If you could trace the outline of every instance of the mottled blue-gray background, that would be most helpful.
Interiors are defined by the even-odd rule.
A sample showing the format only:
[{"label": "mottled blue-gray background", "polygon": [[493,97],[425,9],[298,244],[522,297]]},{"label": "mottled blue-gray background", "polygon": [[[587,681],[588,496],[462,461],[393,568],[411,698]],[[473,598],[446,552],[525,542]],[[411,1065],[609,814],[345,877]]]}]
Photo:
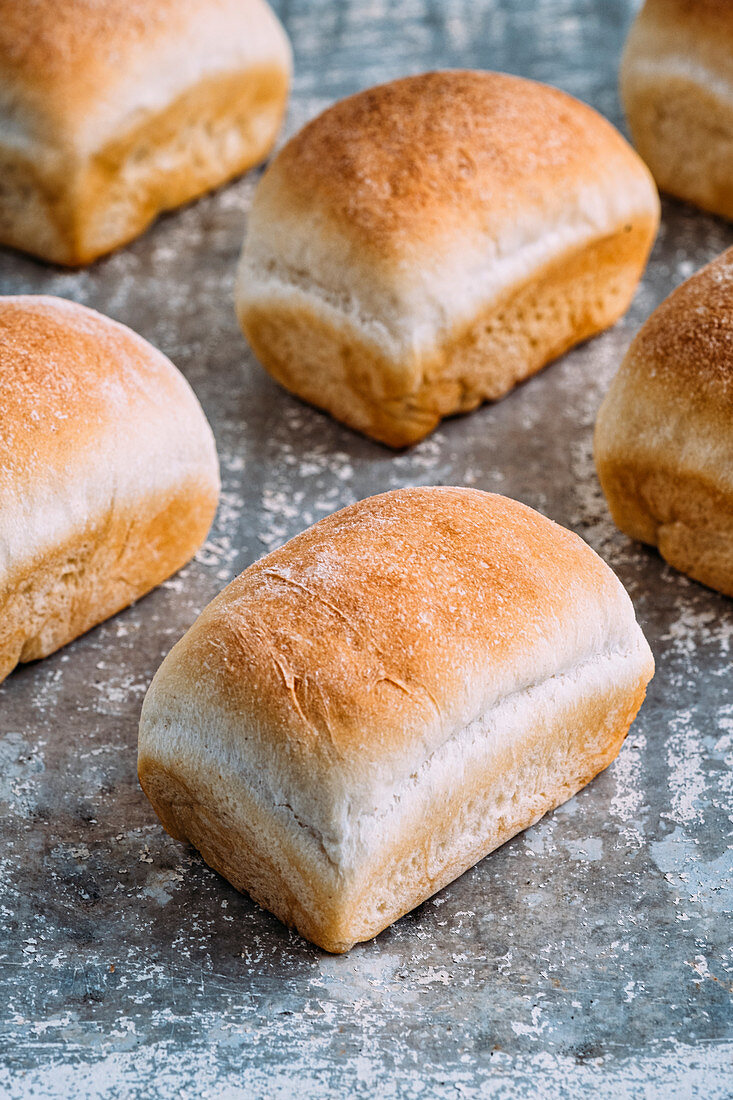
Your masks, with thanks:
[{"label": "mottled blue-gray background", "polygon": [[[224,500],[208,545],[189,567],[155,593],[50,659],[11,675],[0,691],[0,1095],[11,1097],[543,1097],[696,1097],[713,1100],[732,1096],[730,887],[733,736],[733,603],[687,580],[613,529],[594,475],[590,439],[595,411],[632,335],[654,306],[682,279],[733,241],[733,227],[673,202],[665,203],[663,229],[633,308],[614,330],[572,353],[498,405],[450,422],[413,451],[395,456],[286,396],[260,371],[238,331],[232,308],[233,273],[257,173],[161,222],[131,247],[83,272],[68,273],[0,252],[0,292],[54,292],[92,305],[136,328],[171,356],[193,384],[213,424],[223,464]],[[578,531],[611,563],[631,592],[659,665],[647,701],[616,764],[567,805],[510,843],[383,935],[343,957],[329,957],[287,931],[163,833],[135,781],[136,724],[143,693],[162,656],[219,588],[252,560],[334,508],[388,487],[435,482],[473,485],[513,495]],[[622,123],[616,88],[617,57],[636,4],[625,0],[282,0],[276,6],[295,44],[296,73],[287,134],[335,98],[378,81],[431,67],[496,67],[558,84]]]}]

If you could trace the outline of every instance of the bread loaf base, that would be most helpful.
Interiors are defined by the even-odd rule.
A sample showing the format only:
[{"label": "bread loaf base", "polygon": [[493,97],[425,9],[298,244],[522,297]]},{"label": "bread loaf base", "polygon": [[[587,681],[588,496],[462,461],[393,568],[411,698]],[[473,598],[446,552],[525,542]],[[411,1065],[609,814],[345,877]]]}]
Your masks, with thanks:
[{"label": "bread loaf base", "polygon": [[282,120],[288,93],[288,72],[280,66],[268,65],[207,79],[188,89],[163,111],[144,117],[133,129],[102,148],[76,168],[69,167],[70,150],[49,151],[41,160],[0,146],[0,242],[62,265],[84,265],[140,235],[160,213],[178,206],[235,177],[263,159],[271,149]]},{"label": "bread loaf base", "polygon": [[240,322],[255,353],[280,385],[360,432],[394,448],[412,445],[430,433],[444,416],[470,411],[486,400],[496,400],[572,346],[611,326],[627,310],[641,275],[657,222],[651,218],[623,226],[615,233],[562,254],[527,281],[515,287],[449,335],[438,349],[415,353],[411,362],[395,361],[316,296],[318,291],[301,292],[283,281],[282,292],[248,302],[239,309]]},{"label": "bread loaf base", "polygon": [[[215,732],[207,737],[203,755],[200,735],[191,731],[197,715],[195,700],[177,699],[178,714],[170,713],[170,698],[158,723],[148,718],[138,757],[140,782],[168,832],[177,839],[191,841],[208,864],[305,937],[331,953],[344,953],[357,942],[369,939],[429,897],[490,852],[571,797],[614,759],[642,702],[653,665],[643,641],[629,654],[608,654],[506,698],[435,751],[406,784],[391,792],[377,815],[350,821],[354,839],[352,859],[338,861],[318,833],[282,803],[273,808],[258,788],[261,776],[248,777],[240,762],[217,756]],[[218,716],[206,715],[214,732]]]},{"label": "bread loaf base", "polygon": [[212,510],[211,487],[182,483],[173,496],[136,500],[132,506],[118,505],[108,517],[84,531],[77,531],[66,543],[24,565],[22,572],[11,574],[0,597],[0,682],[19,664],[43,658],[132,603],[179,570],[195,553],[209,524]]},{"label": "bread loaf base", "polygon": [[663,558],[672,566],[696,580],[729,596],[733,596],[733,498],[704,476],[669,466],[649,465],[640,461],[615,459],[611,457],[597,460],[600,481],[616,525],[630,537],[657,547]]}]

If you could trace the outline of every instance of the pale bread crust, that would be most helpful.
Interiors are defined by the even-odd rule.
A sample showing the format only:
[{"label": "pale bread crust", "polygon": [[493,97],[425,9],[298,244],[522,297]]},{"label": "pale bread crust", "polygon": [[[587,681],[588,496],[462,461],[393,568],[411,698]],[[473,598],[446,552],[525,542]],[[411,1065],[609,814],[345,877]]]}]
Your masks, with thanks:
[{"label": "pale bread crust", "polygon": [[0,459],[0,680],[19,662],[46,656],[95,624],[132,602],[180,568],[204,541],[217,507],[219,480],[214,438],[192,390],[170,361],[131,330],[87,308],[65,300],[42,297],[0,297],[0,390],[4,396]]},{"label": "pale bread crust", "polygon": [[237,283],[237,309],[242,326],[262,364],[287,388],[370,436],[395,447],[413,443],[433,429],[440,418],[499,397],[570,346],[612,324],[629,305],[657,229],[660,205],[649,172],[621,136],[594,111],[555,89],[505,74],[445,71],[395,81],[341,101],[303,129],[278,154],[257,188]]},{"label": "pale bread crust", "polygon": [[163,663],[143,704],[139,748],[139,779],[165,827],[178,839],[189,839],[218,871],[326,950],[340,951],[378,932],[494,848],[568,797],[613,759],[641,702],[654,665],[626,594],[613,574],[580,539],[516,502],[470,489],[406,489],[365,500],[321,522],[247,570],[214,601]]},{"label": "pale bread crust", "polygon": [[520,286],[515,286],[465,326],[457,328],[432,354],[425,352],[409,366],[420,378],[405,393],[405,379],[395,360],[346,324],[335,324],[314,306],[301,300],[255,301],[248,306],[243,324],[255,354],[283,387],[355,429],[396,449],[417,442],[431,432],[445,416],[471,411],[485,401],[498,399],[571,347],[614,323],[625,311],[642,272],[650,230],[646,224],[561,255]]},{"label": "pale bread crust", "polygon": [[728,250],[677,288],[650,317],[633,342],[598,413],[595,434],[595,456],[599,477],[616,524],[632,537],[657,546],[667,562],[699,581],[733,597],[733,249]]},{"label": "pale bread crust", "polygon": [[728,0],[647,0],[629,32],[621,67],[620,90],[633,141],[662,190],[717,214],[733,220],[733,7]]},{"label": "pale bread crust", "polygon": [[0,149],[0,242],[62,264],[84,264],[139,235],[159,213],[200,195],[263,159],[271,149],[286,106],[291,66],[290,49],[283,30],[265,0],[6,0],[0,4],[0,117],[4,123]]}]

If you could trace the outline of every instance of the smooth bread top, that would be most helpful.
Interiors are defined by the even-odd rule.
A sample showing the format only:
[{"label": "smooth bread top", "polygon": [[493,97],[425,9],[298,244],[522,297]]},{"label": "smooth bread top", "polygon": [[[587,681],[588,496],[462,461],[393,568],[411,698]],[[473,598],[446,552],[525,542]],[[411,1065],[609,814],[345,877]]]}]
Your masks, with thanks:
[{"label": "smooth bread top", "polygon": [[79,152],[89,151],[120,135],[119,130],[139,112],[153,112],[167,106],[177,96],[208,75],[240,71],[243,66],[276,64],[289,70],[290,56],[286,35],[264,0],[0,0],[0,112],[3,124],[3,142],[20,147],[40,143],[61,147],[70,141]]},{"label": "smooth bread top", "polygon": [[0,297],[0,391],[3,396],[2,430],[0,434],[0,497],[21,481],[36,479],[41,467],[49,474],[63,474],[79,455],[95,447],[103,436],[125,436],[147,410],[159,420],[161,406],[172,419],[179,416],[182,399],[186,413],[198,405],[181,375],[163,355],[131,330],[88,308],[66,300],[39,296]]},{"label": "smooth bread top", "polygon": [[484,492],[458,488],[417,488],[396,491],[361,501],[325,519],[247,569],[213,601],[165,661],[150,692],[165,714],[163,699],[195,701],[195,709],[218,729],[221,715],[236,722],[241,746],[267,745],[268,758],[296,761],[310,774],[311,766],[356,775],[392,760],[398,769],[418,760],[497,701],[586,661],[637,647],[640,634],[628,596],[612,572],[581,539],[520,503]]},{"label": "smooth bread top", "polygon": [[733,248],[730,248],[679,286],[651,315],[633,342],[627,355],[627,367],[644,376],[653,376],[678,392],[680,385],[687,401],[697,395],[702,399],[714,399],[717,408],[733,409]]},{"label": "smooth bread top", "polygon": [[172,486],[191,483],[214,502],[218,489],[218,466],[213,438],[200,406],[188,383],[166,357],[129,329],[92,310],[72,302],[50,297],[19,296],[0,298],[0,392],[3,396],[0,434],[0,584],[31,555],[81,529],[94,517],[145,497],[170,492]]},{"label": "smooth bread top", "polygon": [[510,252],[541,227],[548,231],[568,219],[617,228],[626,211],[644,211],[656,218],[656,195],[646,168],[620,134],[594,110],[556,89],[507,74],[446,70],[410,77],[364,91],[334,105],[299,132],[280,152],[261,184],[257,202],[278,210],[286,205],[293,216],[317,210],[372,256],[403,259],[407,265],[440,242],[470,241],[477,231],[492,238],[497,255]]}]

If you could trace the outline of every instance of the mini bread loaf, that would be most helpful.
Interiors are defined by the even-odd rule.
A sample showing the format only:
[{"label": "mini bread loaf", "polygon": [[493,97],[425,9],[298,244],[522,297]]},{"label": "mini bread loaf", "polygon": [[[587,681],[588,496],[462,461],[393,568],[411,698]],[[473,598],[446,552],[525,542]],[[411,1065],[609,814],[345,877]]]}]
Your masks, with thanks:
[{"label": "mini bread loaf", "polygon": [[212,433],[192,390],[170,361],[132,331],[87,308],[61,299],[22,296],[0,298],[0,587],[0,681],[20,662],[42,658],[141,596],[181,567],[204,541],[215,511],[219,487],[218,466]]},{"label": "mini bread loaf", "polygon": [[616,524],[629,536],[656,546],[670,564],[705,584],[733,596],[733,247],[682,284],[657,308],[635,338],[600,409],[595,429],[595,458],[599,477]]},{"label": "mini bread loaf", "polygon": [[647,0],[629,34],[621,69],[621,94],[634,143],[663,190],[717,214],[733,219],[733,3],[729,0]]},{"label": "mini bread loaf", "polygon": [[618,132],[593,110],[556,89],[516,77],[488,72],[450,71],[411,77],[368,90],[336,104],[298,133],[276,157],[257,188],[238,276],[237,307],[241,324],[259,360],[285,387],[373,438],[396,447],[419,441],[446,415],[470,410],[486,399],[496,399],[572,345],[612,324],[627,309],[658,227],[659,200],[648,170]]},{"label": "mini bread loaf", "polygon": [[613,760],[642,701],[654,664],[626,593],[612,572],[582,540],[518,502],[461,487],[398,490],[362,501],[328,517],[246,570],[213,601],[164,661],[145,699],[140,729],[139,774],[143,788],[169,833],[196,846],[209,864],[289,925],[328,951],[339,952],[373,936],[449,882],[489,852],[570,797]]},{"label": "mini bread loaf", "polygon": [[290,74],[290,49],[283,30],[264,0],[0,0],[0,242],[61,264],[84,264],[139,235],[159,213],[188,201],[260,161],[271,148],[285,108]]}]

